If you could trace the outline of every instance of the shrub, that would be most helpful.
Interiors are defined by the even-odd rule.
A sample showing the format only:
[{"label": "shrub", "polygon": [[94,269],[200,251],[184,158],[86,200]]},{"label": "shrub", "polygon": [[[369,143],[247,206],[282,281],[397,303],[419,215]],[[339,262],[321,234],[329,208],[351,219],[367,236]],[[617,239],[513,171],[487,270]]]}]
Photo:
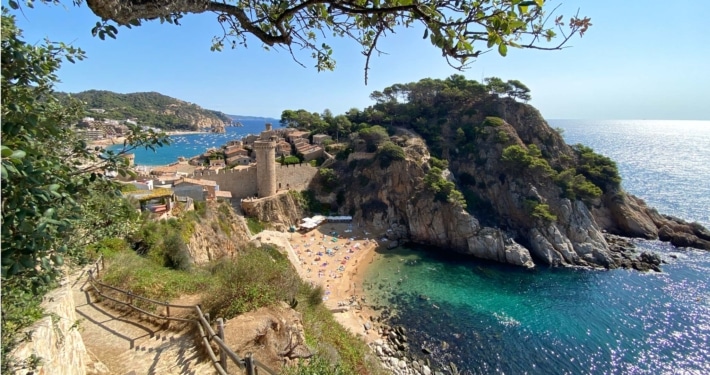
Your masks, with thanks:
[{"label": "shrub", "polygon": [[542,158],[540,149],[536,145],[532,144],[526,149],[519,145],[512,145],[505,148],[502,154],[502,160],[515,170],[522,171],[529,169],[536,170],[548,176],[554,176],[555,172],[544,158]]},{"label": "shrub", "polygon": [[185,271],[190,269],[192,265],[192,260],[189,253],[187,245],[184,242],[179,232],[171,232],[163,241],[162,245],[164,253],[164,266],[177,270],[181,270]]},{"label": "shrub", "polygon": [[379,147],[378,157],[380,161],[380,165],[384,168],[388,167],[392,161],[405,160],[406,155],[402,147],[399,146],[390,141],[386,141]]},{"label": "shrub", "polygon": [[530,215],[534,217],[542,220],[548,222],[553,222],[557,220],[557,216],[550,212],[549,205],[545,204],[533,199],[525,199],[525,205],[526,209]]},{"label": "shrub", "polygon": [[295,298],[300,285],[300,281],[287,258],[273,248],[266,246],[260,248],[249,248],[235,261],[227,260],[216,263],[212,268],[211,272],[215,279],[210,285],[203,301],[206,310],[213,316],[217,316],[229,319],[237,315],[262,307],[271,305],[279,301],[290,301]]},{"label": "shrub", "polygon": [[504,120],[498,117],[491,116],[487,116],[489,117],[486,117],[483,123],[483,126],[491,126],[496,127],[501,126],[505,124]]},{"label": "shrub", "polygon": [[247,226],[251,234],[254,235],[261,232],[265,229],[263,223],[262,223],[257,219],[252,217],[248,217],[247,220]]},{"label": "shrub", "polygon": [[438,168],[442,170],[448,168],[448,160],[436,158],[437,157],[432,156],[429,160],[429,162],[430,166]]},{"label": "shrub", "polygon": [[321,168],[318,172],[322,185],[327,192],[331,192],[334,188],[338,186],[338,177],[336,173],[333,169],[329,168]]},{"label": "shrub", "polygon": [[582,174],[593,183],[601,188],[605,192],[619,188],[621,181],[616,163],[608,157],[595,153],[589,147],[579,144],[572,146],[579,158],[578,172]]},{"label": "shrub", "polygon": [[427,173],[424,178],[425,187],[434,193],[435,199],[443,202],[447,202],[461,207],[466,209],[466,201],[462,193],[456,189],[456,187],[454,183],[443,178],[441,169],[433,166]]},{"label": "shrub", "polygon": [[593,183],[588,180],[581,174],[576,174],[576,168],[570,168],[558,174],[556,178],[557,184],[563,189],[563,196],[572,200],[579,198],[587,202],[592,199],[597,198],[602,195],[602,190]]},{"label": "shrub", "polygon": [[295,156],[291,155],[286,157],[284,156],[278,160],[283,165],[299,164],[301,162],[299,158]]}]

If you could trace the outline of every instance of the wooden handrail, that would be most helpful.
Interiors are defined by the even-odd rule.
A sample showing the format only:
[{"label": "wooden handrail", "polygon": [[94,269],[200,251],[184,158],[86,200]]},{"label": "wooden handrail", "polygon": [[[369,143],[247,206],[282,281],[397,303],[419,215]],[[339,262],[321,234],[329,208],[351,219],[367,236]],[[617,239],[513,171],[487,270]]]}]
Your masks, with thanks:
[{"label": "wooden handrail", "polygon": [[[155,318],[174,321],[191,322],[196,324],[202,338],[202,342],[215,368],[220,375],[229,375],[226,371],[226,362],[220,359],[226,356],[235,363],[239,369],[245,369],[248,375],[256,375],[256,367],[271,375],[276,375],[276,373],[265,365],[249,355],[249,357],[242,359],[232,350],[226,344],[220,336],[214,330],[199,305],[175,305],[151,299],[134,294],[130,291],[115,287],[98,281],[94,276],[94,270],[88,270],[88,282],[97,294],[102,297],[112,301],[129,307],[134,310]],[[158,305],[166,307],[167,316],[157,315],[142,309],[133,304],[133,299],[137,299]],[[197,314],[197,319],[169,317],[169,307],[194,309]],[[98,285],[126,295],[128,302],[118,300],[103,293],[97,286]],[[101,268],[105,268],[103,254],[94,263],[96,275],[98,276]],[[220,358],[213,352],[210,342],[215,342],[220,349]]]}]

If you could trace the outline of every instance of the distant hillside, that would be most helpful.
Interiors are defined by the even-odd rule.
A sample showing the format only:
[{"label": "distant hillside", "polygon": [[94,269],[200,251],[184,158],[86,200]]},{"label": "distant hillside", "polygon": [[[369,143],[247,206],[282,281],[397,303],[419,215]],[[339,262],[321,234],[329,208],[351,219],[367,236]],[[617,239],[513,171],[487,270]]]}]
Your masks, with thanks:
[{"label": "distant hillside", "polygon": [[98,118],[122,120],[133,119],[140,125],[162,128],[168,130],[196,130],[221,126],[232,122],[232,118],[221,112],[205,109],[197,105],[154,92],[149,92],[122,94],[100,90],[91,90],[78,93],[67,94],[82,101],[86,104],[87,116]]},{"label": "distant hillside", "polygon": [[254,116],[240,115],[236,115],[228,114],[227,116],[229,117],[235,121],[258,121],[271,122],[273,125],[277,126],[277,125],[280,121],[280,120],[276,118],[264,117]]}]

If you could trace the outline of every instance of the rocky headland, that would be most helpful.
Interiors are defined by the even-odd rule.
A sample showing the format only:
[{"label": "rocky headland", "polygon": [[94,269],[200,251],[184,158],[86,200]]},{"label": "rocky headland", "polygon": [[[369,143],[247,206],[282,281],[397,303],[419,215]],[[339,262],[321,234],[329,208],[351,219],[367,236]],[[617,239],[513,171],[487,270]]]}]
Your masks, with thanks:
[{"label": "rocky headland", "polygon": [[[559,132],[551,128],[536,109],[529,105],[494,95],[484,95],[483,99],[467,104],[466,108],[444,113],[444,119],[437,120],[436,133],[420,118],[415,122],[397,122],[395,117],[389,127],[389,138],[375,143],[378,147],[372,147],[371,137],[353,138],[345,158],[341,152],[339,159],[332,167],[337,173],[340,187],[326,192],[320,186],[319,200],[337,207],[340,214],[352,214],[357,222],[385,230],[392,246],[408,242],[471,255],[475,257],[526,267],[538,265],[607,268],[659,269],[661,261],[657,255],[636,252],[632,242],[621,237],[668,240],[676,246],[710,249],[710,231],[697,224],[661,214],[638,198],[624,191],[614,162],[582,145],[568,146]],[[390,104],[390,111],[395,113],[397,104]]]}]

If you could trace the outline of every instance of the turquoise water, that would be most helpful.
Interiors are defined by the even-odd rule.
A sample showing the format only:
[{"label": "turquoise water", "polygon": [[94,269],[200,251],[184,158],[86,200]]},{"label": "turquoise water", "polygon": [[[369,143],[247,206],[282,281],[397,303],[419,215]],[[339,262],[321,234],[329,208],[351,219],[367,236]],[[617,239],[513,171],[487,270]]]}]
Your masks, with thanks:
[{"label": "turquoise water", "polygon": [[[391,307],[398,312],[389,322],[407,326],[414,355],[424,356],[418,348],[425,347],[433,352],[432,360],[441,364],[453,362],[465,373],[548,374],[710,374],[710,252],[680,250],[656,241],[638,241],[638,248],[659,252],[667,263],[662,274],[646,274],[625,270],[599,271],[541,268],[531,271],[489,262],[456,257],[434,249],[402,249],[382,252],[368,272],[364,286],[372,304]],[[663,212],[708,225],[710,206],[710,164],[710,123],[629,121],[611,122],[551,121],[551,126],[564,128],[568,143],[583,143],[617,160],[627,190],[643,198]]]},{"label": "turquoise water", "polygon": [[[204,153],[208,148],[221,146],[232,140],[238,139],[249,134],[258,134],[264,129],[265,121],[259,120],[242,120],[243,127],[226,127],[226,133],[221,134],[213,133],[191,134],[176,136],[171,137],[171,145],[158,148],[154,151],[149,149],[137,149],[132,152],[136,155],[135,164],[143,166],[153,166],[166,165],[175,162],[181,156],[189,158]],[[122,144],[108,147],[109,150],[116,151],[121,150]],[[272,123],[275,128],[279,126],[278,120],[273,119]]]}]

